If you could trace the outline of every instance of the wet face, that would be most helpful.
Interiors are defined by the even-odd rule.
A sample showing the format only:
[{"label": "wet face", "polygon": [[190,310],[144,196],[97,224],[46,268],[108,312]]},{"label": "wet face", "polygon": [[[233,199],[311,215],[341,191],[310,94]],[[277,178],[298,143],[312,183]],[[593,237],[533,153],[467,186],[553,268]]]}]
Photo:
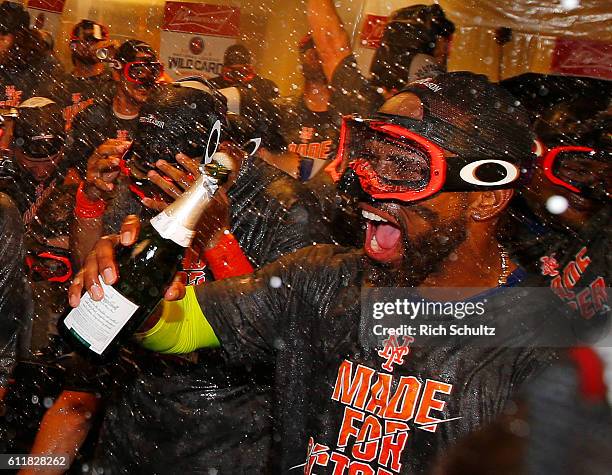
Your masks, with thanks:
[{"label": "wet face", "polygon": [[15,157],[19,166],[33,177],[38,182],[42,182],[49,178],[55,171],[59,162],[63,156],[63,152],[60,152],[44,160],[36,159],[38,160],[33,160],[22,152],[21,148],[15,148]]},{"label": "wet face", "polygon": [[[578,231],[602,208],[609,205],[609,198],[604,194],[612,192],[611,167],[609,163],[577,157],[565,160],[556,170],[556,175],[564,181],[575,184],[580,188],[590,188],[595,191],[595,196],[585,193],[578,194],[550,182],[539,167],[535,171],[529,186],[523,191],[523,195],[531,209],[541,218]],[[547,205],[556,197],[561,197],[567,200],[567,209],[559,214],[552,214]]]},{"label": "wet face", "polygon": [[[148,82],[144,84],[138,84],[127,79],[121,70],[118,75],[119,77],[120,89],[127,99],[135,105],[142,105],[146,102],[157,85],[154,83]],[[157,59],[146,53],[139,52],[136,56],[135,61],[157,61]]]},{"label": "wet face", "polygon": [[[454,258],[453,253],[467,238],[472,204],[480,199],[481,192],[461,193],[437,193],[426,199],[411,203],[392,201],[376,200],[372,203],[360,203],[362,213],[366,220],[366,232],[364,248],[366,255],[378,266],[386,269],[386,279],[394,279],[392,269],[398,275],[402,275],[405,284],[416,285],[424,280],[430,274],[439,270],[447,258]],[[388,182],[395,176],[417,183],[429,173],[428,164],[421,156],[407,152],[396,146],[376,143],[378,157],[388,158],[372,164],[379,174],[384,174]],[[422,120],[423,116],[422,105],[418,97],[410,93],[403,93],[384,103],[381,112]],[[444,152],[448,159],[452,161],[452,153]]]},{"label": "wet face", "polygon": [[86,39],[72,41],[70,45],[72,53],[72,57],[74,61],[89,65],[95,64],[99,61],[96,56],[96,47],[100,41],[94,38],[94,30],[90,28],[91,29],[85,29],[83,35],[84,38],[92,38],[88,40]]},{"label": "wet face", "polygon": [[3,64],[9,56],[9,53],[14,44],[15,40],[15,36],[12,34],[0,34],[0,64]]}]

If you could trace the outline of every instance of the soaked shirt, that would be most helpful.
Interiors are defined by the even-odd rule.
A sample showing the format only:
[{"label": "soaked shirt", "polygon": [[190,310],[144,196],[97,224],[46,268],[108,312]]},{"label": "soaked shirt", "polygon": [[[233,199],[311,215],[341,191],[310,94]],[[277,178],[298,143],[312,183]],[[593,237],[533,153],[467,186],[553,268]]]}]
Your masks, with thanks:
[{"label": "soaked shirt", "polygon": [[47,97],[53,100],[59,100],[61,96],[62,79],[64,74],[63,69],[60,64],[55,58],[47,55],[33,58],[28,64],[23,66],[24,67],[0,65],[0,106],[5,107],[9,106],[15,107],[20,103],[28,99],[36,96]]},{"label": "soaked shirt", "polygon": [[72,74],[67,75],[63,81],[61,92],[62,96],[62,104],[65,108],[64,115],[66,121],[67,129],[70,130],[73,121],[76,116],[94,104],[101,104],[109,101],[115,94],[115,84],[109,71],[103,73],[92,77],[79,77]]},{"label": "soaked shirt", "polygon": [[[87,370],[81,370],[80,387],[97,391],[95,384],[105,384],[111,394],[94,465],[108,473],[130,474],[143,471],[162,474],[182,472],[255,475],[268,473],[273,424],[271,418],[273,369],[269,365],[256,362],[246,368],[227,364],[218,351],[200,351],[190,355],[188,359],[165,356],[130,347],[129,354],[114,368],[106,368],[108,383],[91,378],[88,386]],[[256,158],[250,158],[243,166],[236,181],[229,191],[231,229],[245,253],[257,267],[324,238],[316,208],[307,207],[309,196],[303,185],[277,169]],[[205,263],[190,251],[182,264],[188,280],[195,284],[207,280]]]},{"label": "soaked shirt", "polygon": [[84,175],[87,165],[87,160],[97,147],[108,139],[132,140],[138,124],[138,116],[132,118],[120,117],[114,112],[112,104],[113,97],[109,97],[106,101],[97,104],[93,104],[77,116],[74,121],[72,134],[73,142],[67,153],[69,165],[75,167]]},{"label": "soaked shirt", "polygon": [[6,194],[0,193],[0,236],[2,237],[0,247],[0,304],[0,387],[6,388],[8,381],[17,359],[20,339],[27,337],[31,324],[31,299],[23,268],[23,259],[25,252],[23,237],[23,228],[18,209]]},{"label": "soaked shirt", "polygon": [[608,333],[607,329],[612,316],[610,312],[610,269],[612,269],[612,255],[611,244],[612,228],[609,209],[604,208],[594,215],[579,233],[543,222],[531,212],[524,201],[519,197],[513,202],[514,218],[509,222],[511,241],[507,244],[514,258],[532,272],[540,277],[541,285],[548,287],[557,298],[575,312],[577,329],[583,341],[592,344]]},{"label": "soaked shirt", "polygon": [[300,167],[300,178],[304,181],[314,177],[335,154],[339,135],[340,123],[339,117],[331,110],[320,112],[313,111],[308,108],[302,95],[278,99],[274,101],[278,112],[277,123],[276,144],[272,145],[272,149],[281,149],[298,154],[301,158]]},{"label": "soaked shirt", "polygon": [[276,395],[273,473],[287,473],[291,469],[308,474],[341,473],[346,470],[370,474],[425,473],[431,462],[454,440],[497,416],[516,389],[555,359],[554,351],[537,346],[540,317],[551,311],[550,303],[527,298],[513,301],[491,295],[488,300],[491,310],[485,320],[505,326],[509,333],[504,345],[491,348],[450,339],[446,345],[412,348],[396,359],[398,346],[373,347],[360,337],[360,330],[366,322],[361,320],[360,293],[366,262],[362,252],[322,245],[304,249],[264,267],[251,276],[210,283],[197,288],[198,299],[204,314],[217,335],[228,360],[232,363],[274,362]]}]

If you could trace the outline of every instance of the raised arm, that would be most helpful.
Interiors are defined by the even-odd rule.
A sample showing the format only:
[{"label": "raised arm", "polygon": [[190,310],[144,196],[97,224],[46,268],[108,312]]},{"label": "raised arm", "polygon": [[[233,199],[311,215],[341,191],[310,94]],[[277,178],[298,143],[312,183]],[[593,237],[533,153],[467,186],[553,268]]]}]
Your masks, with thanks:
[{"label": "raised arm", "polygon": [[352,53],[349,36],[345,29],[332,1],[333,0],[307,0],[307,20],[310,27],[317,51],[323,63],[323,69],[328,80],[331,82],[334,72],[339,64],[348,56]]}]

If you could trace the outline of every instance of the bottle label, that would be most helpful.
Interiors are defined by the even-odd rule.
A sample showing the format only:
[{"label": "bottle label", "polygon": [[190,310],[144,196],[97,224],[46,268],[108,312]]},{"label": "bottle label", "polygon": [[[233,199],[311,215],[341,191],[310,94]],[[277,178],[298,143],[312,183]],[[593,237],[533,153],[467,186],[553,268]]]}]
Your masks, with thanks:
[{"label": "bottle label", "polygon": [[127,299],[111,286],[105,284],[100,276],[100,281],[105,297],[100,301],[93,301],[88,293],[84,294],[78,307],[73,309],[64,320],[66,327],[86,346],[92,351],[101,355],[139,307]]}]

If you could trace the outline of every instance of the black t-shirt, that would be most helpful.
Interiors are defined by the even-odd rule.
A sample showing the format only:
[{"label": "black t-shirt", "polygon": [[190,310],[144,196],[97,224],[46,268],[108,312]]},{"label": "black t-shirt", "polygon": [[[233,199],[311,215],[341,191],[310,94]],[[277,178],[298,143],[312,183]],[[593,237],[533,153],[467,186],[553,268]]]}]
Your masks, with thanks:
[{"label": "black t-shirt", "polygon": [[57,101],[61,99],[61,90],[64,73],[63,69],[58,61],[51,56],[44,55],[33,57],[28,64],[21,67],[13,66],[0,65],[0,105],[4,107],[9,106],[15,107],[22,102],[32,97],[39,96],[46,97]]},{"label": "black t-shirt", "polygon": [[247,369],[229,367],[214,350],[198,352],[199,364],[177,358],[151,354],[141,350],[135,352],[122,365],[123,376],[113,375],[114,384],[107,389],[108,403],[93,467],[97,470],[103,468],[105,473],[121,474],[144,473],[160,474],[177,473],[261,474],[266,473],[271,435],[270,405],[272,397],[269,378],[273,371],[255,365]]},{"label": "black t-shirt", "polygon": [[80,77],[70,74],[64,78],[61,90],[62,98],[62,105],[65,107],[64,112],[65,118],[69,128],[77,115],[94,104],[108,103],[114,97],[116,86],[109,71],[102,72],[102,74],[86,78]]},{"label": "black t-shirt", "polygon": [[20,351],[19,344],[26,342],[31,326],[31,299],[28,285],[24,273],[23,260],[25,252],[24,245],[23,227],[19,211],[16,206],[7,195],[0,193],[0,266],[2,270],[0,278],[0,387],[6,388],[8,379],[16,362],[17,356]]},{"label": "black t-shirt", "polygon": [[509,221],[511,241],[508,245],[515,259],[532,272],[540,276],[543,285],[548,286],[557,297],[575,311],[581,318],[581,335],[593,344],[598,336],[602,336],[600,331],[612,317],[609,308],[610,269],[612,269],[612,227],[609,208],[604,208],[592,217],[579,233],[542,221],[530,211],[525,202],[519,197],[513,201],[514,218]]},{"label": "black t-shirt", "polygon": [[131,140],[138,125],[138,116],[130,118],[120,117],[114,112],[112,103],[113,96],[106,101],[93,104],[74,118],[72,135],[73,141],[67,152],[68,159],[67,164],[75,167],[84,175],[89,157],[98,146],[108,139],[114,139]]},{"label": "black t-shirt", "polygon": [[327,160],[333,157],[337,146],[340,124],[340,117],[331,110],[320,112],[311,111],[305,104],[303,95],[278,99],[274,101],[278,112],[277,123],[276,143],[270,145],[270,149],[284,149],[288,151],[297,153],[305,163],[300,165],[300,178],[306,180],[317,174],[322,168]]},{"label": "black t-shirt", "polygon": [[[477,345],[457,344],[451,338],[447,345],[415,348],[389,372],[381,366],[390,359],[379,356],[379,348],[370,347],[360,339],[361,319],[360,296],[365,260],[361,252],[323,245],[304,249],[264,267],[251,276],[210,283],[197,288],[197,295],[204,314],[212,326],[229,361],[233,363],[275,362],[276,371],[276,395],[273,473],[286,473],[292,467],[308,465],[303,473],[331,473],[345,464],[355,470],[362,466],[366,473],[424,473],[435,457],[457,438],[497,415],[511,396],[527,379],[555,358],[554,351],[536,346],[537,329],[543,315],[550,314],[550,303],[527,298],[516,301],[496,300],[494,293],[488,297],[489,317],[504,325],[512,336],[505,340],[506,345],[489,348]],[[437,430],[429,432],[424,424],[436,421]],[[362,445],[355,444],[356,437],[361,437]]]}]

